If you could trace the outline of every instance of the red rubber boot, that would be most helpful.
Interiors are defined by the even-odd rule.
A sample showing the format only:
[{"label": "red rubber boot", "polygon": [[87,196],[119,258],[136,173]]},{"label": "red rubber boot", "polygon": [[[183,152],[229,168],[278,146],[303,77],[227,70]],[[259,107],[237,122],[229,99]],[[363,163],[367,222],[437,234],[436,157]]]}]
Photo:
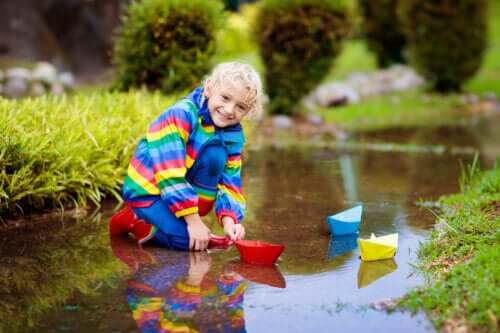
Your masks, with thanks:
[{"label": "red rubber boot", "polygon": [[131,207],[126,206],[121,210],[112,216],[109,225],[109,231],[112,236],[129,233],[133,235],[139,244],[142,244],[147,241],[153,237],[156,231],[156,227],[152,225],[147,223],[143,220],[138,218],[133,211]]},{"label": "red rubber boot", "polygon": [[109,229],[110,235],[115,236],[113,235],[127,234],[132,228],[134,224],[135,220],[138,220],[131,207],[125,206],[123,209],[114,214],[111,218],[109,225]]},{"label": "red rubber boot", "polygon": [[130,231],[130,233],[134,236],[138,243],[138,244],[142,244],[146,242],[152,238],[155,234],[157,229],[156,228],[156,227],[148,223],[141,219],[135,221]]}]

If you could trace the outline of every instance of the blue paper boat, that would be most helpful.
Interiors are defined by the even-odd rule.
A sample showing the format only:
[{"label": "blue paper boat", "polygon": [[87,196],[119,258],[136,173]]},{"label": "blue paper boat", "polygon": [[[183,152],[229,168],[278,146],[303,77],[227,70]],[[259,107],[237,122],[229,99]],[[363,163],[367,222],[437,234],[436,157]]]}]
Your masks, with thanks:
[{"label": "blue paper boat", "polygon": [[352,251],[357,248],[358,244],[357,243],[358,234],[349,234],[351,235],[337,236],[333,237],[330,239],[328,251],[328,259],[332,259],[338,256],[340,256]]},{"label": "blue paper boat", "polygon": [[327,218],[327,222],[329,226],[331,234],[334,236],[353,234],[357,234],[359,231],[359,226],[361,221],[362,211],[362,204],[336,214],[332,215]]}]

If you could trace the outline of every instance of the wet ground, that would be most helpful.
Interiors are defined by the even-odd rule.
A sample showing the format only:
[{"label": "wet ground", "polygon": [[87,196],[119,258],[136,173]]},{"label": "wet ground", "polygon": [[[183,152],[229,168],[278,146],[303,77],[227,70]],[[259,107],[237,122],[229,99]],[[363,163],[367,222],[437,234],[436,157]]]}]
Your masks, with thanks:
[{"label": "wet ground", "polygon": [[[109,239],[106,226],[112,207],[97,213],[86,223],[62,216],[57,223],[38,223],[29,228],[0,234],[0,332],[114,332],[165,331],[332,332],[433,332],[424,315],[395,312],[391,314],[378,310],[390,299],[403,296],[408,289],[423,284],[422,278],[413,268],[419,243],[424,240],[434,222],[434,216],[425,208],[417,208],[415,203],[421,199],[432,201],[441,195],[457,191],[461,165],[471,163],[472,155],[345,151],[310,148],[266,148],[251,152],[251,158],[246,162],[244,183],[249,208],[245,222],[248,238],[285,244],[286,248],[276,267],[260,267],[241,264],[236,249],[194,254],[174,252],[148,247],[141,249],[125,238]],[[355,238],[330,239],[325,217],[359,203],[365,205],[360,237],[399,232],[399,249],[394,259],[368,263],[360,261]],[[212,218],[208,223],[217,228]]]}]

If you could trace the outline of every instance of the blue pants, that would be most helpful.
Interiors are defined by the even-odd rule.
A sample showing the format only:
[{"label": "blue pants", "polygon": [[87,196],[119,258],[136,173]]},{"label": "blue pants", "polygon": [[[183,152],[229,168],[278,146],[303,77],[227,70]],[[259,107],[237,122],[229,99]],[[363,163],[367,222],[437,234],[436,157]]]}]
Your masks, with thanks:
[{"label": "blue pants", "polygon": [[[134,207],[133,210],[138,217],[157,227],[157,231],[153,237],[147,242],[150,244],[170,249],[181,250],[189,250],[189,237],[186,223],[184,218],[177,218],[159,196],[158,199],[151,206],[142,208]],[[221,178],[227,159],[227,154],[226,150],[219,141],[213,141],[202,148],[194,164],[186,174],[186,180],[196,188],[197,187],[216,192],[218,184]]]}]

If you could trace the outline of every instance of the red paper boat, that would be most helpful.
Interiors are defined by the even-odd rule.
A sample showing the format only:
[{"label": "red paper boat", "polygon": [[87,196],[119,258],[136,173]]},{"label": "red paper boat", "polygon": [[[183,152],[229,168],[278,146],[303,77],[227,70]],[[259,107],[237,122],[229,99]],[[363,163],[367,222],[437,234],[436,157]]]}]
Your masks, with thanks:
[{"label": "red paper boat", "polygon": [[210,249],[226,249],[235,243],[233,241],[226,237],[212,234],[210,237],[208,247]]},{"label": "red paper boat", "polygon": [[285,247],[284,245],[270,243],[254,240],[237,240],[235,244],[240,254],[240,257],[243,262],[251,264],[266,265],[273,265],[281,254]]}]

